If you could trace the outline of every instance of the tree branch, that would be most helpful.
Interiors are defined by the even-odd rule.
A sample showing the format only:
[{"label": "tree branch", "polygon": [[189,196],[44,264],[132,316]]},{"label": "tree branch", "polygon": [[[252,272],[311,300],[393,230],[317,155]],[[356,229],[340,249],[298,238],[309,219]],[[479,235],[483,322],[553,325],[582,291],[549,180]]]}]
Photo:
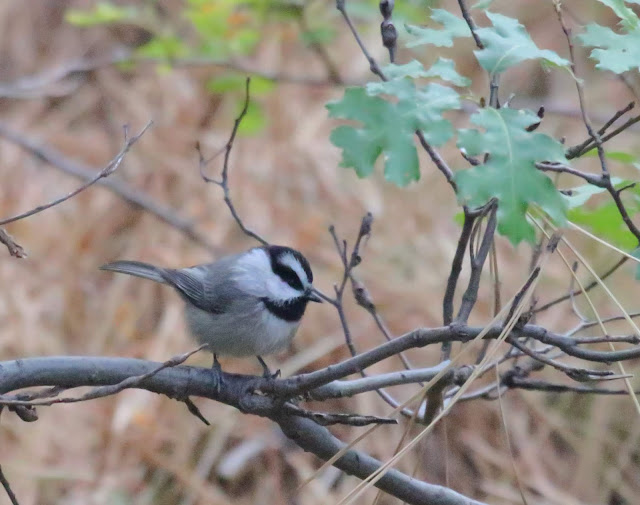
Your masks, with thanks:
[{"label": "tree branch", "polygon": [[64,196],[20,214],[0,220],[0,226],[4,225],[29,217],[59,204],[75,196],[100,180],[107,177],[117,170],[124,158],[124,157],[129,150],[147,130],[152,125],[151,120],[138,134],[131,138],[128,138],[128,127],[125,126],[125,142],[120,152],[110,161],[108,165],[101,170],[93,177],[84,184],[78,188]]},{"label": "tree branch", "polygon": [[[136,190],[121,180],[108,178],[97,181],[96,185],[103,186],[129,203],[152,214],[167,224],[183,233],[187,237],[211,252],[218,251],[207,239],[196,231],[192,222],[177,215],[175,210],[159,204],[147,195]],[[82,180],[89,181],[95,177],[95,170],[66,157],[50,147],[14,131],[0,121],[0,136],[22,148],[27,152],[67,174],[71,175]]]},{"label": "tree branch", "polygon": [[[207,160],[203,157],[199,143],[196,147],[199,155],[199,167],[201,176],[205,182],[216,184],[222,188],[225,202],[234,219],[242,231],[242,232],[258,241],[263,245],[268,245],[267,241],[259,235],[246,227],[239,216],[231,199],[228,178],[229,160],[234,141],[239,127],[248,110],[250,99],[250,78],[247,77],[245,87],[245,99],[243,107],[239,115],[235,120],[229,139],[223,149]],[[207,165],[216,158],[224,151],[223,170],[219,181],[206,175],[204,171]]]}]

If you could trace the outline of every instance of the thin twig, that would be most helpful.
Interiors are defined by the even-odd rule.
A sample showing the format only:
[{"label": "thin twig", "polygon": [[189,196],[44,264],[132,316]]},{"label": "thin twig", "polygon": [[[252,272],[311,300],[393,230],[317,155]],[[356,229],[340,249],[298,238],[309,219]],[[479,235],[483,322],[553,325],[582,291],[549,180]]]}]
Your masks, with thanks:
[{"label": "thin twig", "polygon": [[[600,284],[596,279],[586,286],[584,290],[577,289],[568,294],[561,296],[542,305],[534,310],[534,313],[538,313],[546,310],[573,297],[580,295],[591,290]],[[623,265],[629,260],[625,255],[610,268],[600,276],[600,280],[605,280],[619,269]]]},{"label": "thin twig", "polygon": [[553,0],[557,16],[568,44],[569,53],[571,65],[571,69],[573,73],[577,91],[582,118],[589,136],[596,145],[601,166],[603,178],[609,178],[609,173],[607,165],[601,137],[599,133],[594,131],[586,107],[586,101],[584,95],[584,85],[582,80],[577,77],[574,48],[571,36],[571,29],[567,26],[562,13],[562,8],[560,0]]},{"label": "thin twig", "polygon": [[[336,7],[343,17],[354,37],[363,54],[369,63],[370,70],[383,81],[388,81],[388,79],[374,58],[370,54],[364,45],[359,35],[357,30],[349,17],[345,7],[345,0],[336,0]],[[434,148],[429,143],[424,136],[423,131],[417,130],[416,134],[422,146],[438,169],[445,177],[450,186],[456,191],[457,186],[454,180],[453,172],[444,160]]]},{"label": "thin twig", "polygon": [[321,426],[337,425],[364,426],[372,424],[397,424],[397,420],[390,418],[385,418],[374,416],[366,416],[353,414],[316,412],[301,408],[288,402],[283,405],[283,411],[287,414],[310,419]]},{"label": "thin twig", "polygon": [[[626,121],[625,123],[610,133],[605,135],[606,131],[616,120],[635,106],[635,102],[632,102],[624,108],[616,112],[605,124],[598,132],[601,137],[602,143],[612,138],[628,128],[640,120],[640,116],[635,116]],[[589,138],[578,145],[571,147],[566,150],[566,156],[568,160],[582,156],[586,152],[590,150],[593,146],[593,138]]]},{"label": "thin twig", "polygon": [[463,295],[461,304],[456,319],[456,323],[466,323],[477,300],[477,296],[480,284],[480,280],[485,261],[491,249],[497,222],[496,214],[497,212],[497,202],[493,199],[485,208],[484,212],[488,215],[487,224],[480,246],[476,252],[473,246],[474,235],[479,237],[479,224],[483,218],[476,222],[469,241],[469,247],[471,270],[470,278],[467,289]]},{"label": "thin twig", "polygon": [[[263,245],[268,245],[268,242],[259,235],[246,227],[239,216],[231,199],[228,180],[229,160],[234,141],[239,127],[248,110],[250,99],[250,78],[247,77],[245,87],[245,99],[243,107],[240,113],[236,119],[230,136],[224,148],[211,158],[206,161],[198,143],[196,147],[199,157],[199,167],[201,176],[205,182],[216,184],[222,188],[225,202],[234,219],[242,231],[247,235],[255,239]],[[214,179],[206,175],[204,171],[210,161],[216,158],[222,152],[224,152],[224,159],[221,180]]]},{"label": "thin twig", "polygon": [[472,17],[469,12],[464,0],[458,0],[458,2],[462,15],[468,26],[474,39],[476,45],[480,50],[484,49],[484,45],[480,39],[477,33],[477,27]]},{"label": "thin twig", "polygon": [[14,493],[11,488],[10,484],[6,478],[2,470],[2,468],[0,465],[0,482],[5,490],[10,500],[12,505],[20,505]]},{"label": "thin twig", "polygon": [[5,228],[0,228],[0,243],[5,244],[8,250],[10,255],[17,258],[26,258],[27,254],[23,248],[23,247],[16,243],[12,236],[6,232]]},{"label": "thin twig", "polygon": [[107,177],[116,171],[120,165],[129,149],[133,146],[152,124],[152,121],[149,121],[140,132],[132,138],[128,138],[128,127],[125,126],[125,143],[121,150],[109,163],[106,167],[99,171],[97,175],[75,190],[64,196],[43,205],[41,205],[23,213],[19,214],[0,220],[0,226],[8,224],[28,217],[60,204],[69,199],[75,196],[100,180]]},{"label": "thin twig", "polygon": [[[106,188],[132,205],[141,209],[155,216],[167,224],[183,233],[187,237],[211,252],[217,252],[217,248],[209,242],[207,238],[197,232],[194,227],[192,222],[179,216],[174,209],[163,206],[147,195],[134,189],[123,181],[112,178],[103,178],[95,184]],[[93,179],[95,175],[95,170],[66,157],[52,148],[12,130],[6,125],[0,122],[0,136],[17,145],[34,156],[67,174],[86,181]]]}]

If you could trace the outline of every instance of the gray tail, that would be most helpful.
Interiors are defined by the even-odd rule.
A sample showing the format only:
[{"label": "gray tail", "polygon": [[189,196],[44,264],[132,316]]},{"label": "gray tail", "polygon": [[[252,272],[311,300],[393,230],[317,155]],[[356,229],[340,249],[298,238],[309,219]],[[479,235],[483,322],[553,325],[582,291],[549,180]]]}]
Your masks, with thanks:
[{"label": "gray tail", "polygon": [[163,269],[154,266],[146,263],[134,261],[117,261],[101,266],[99,270],[104,270],[117,272],[139,277],[162,283],[166,283],[166,282],[162,275]]}]

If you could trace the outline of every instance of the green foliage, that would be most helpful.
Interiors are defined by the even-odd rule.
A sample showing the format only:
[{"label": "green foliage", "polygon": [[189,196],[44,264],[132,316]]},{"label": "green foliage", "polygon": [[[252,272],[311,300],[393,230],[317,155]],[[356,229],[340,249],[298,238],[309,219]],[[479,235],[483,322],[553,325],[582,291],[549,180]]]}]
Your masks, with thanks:
[{"label": "green foliage", "polygon": [[[568,218],[575,223],[586,227],[597,236],[625,250],[629,251],[638,245],[638,241],[625,224],[615,203],[609,198],[602,199],[598,204],[589,206],[585,205],[593,196],[605,193],[605,189],[588,184],[571,189],[572,195],[564,197],[569,207]],[[625,207],[631,218],[640,211],[640,189],[634,186],[625,190],[621,193]],[[616,177],[612,177],[611,181],[616,189],[624,188],[633,182]]]},{"label": "green foliage", "polygon": [[500,73],[517,64],[530,59],[542,59],[546,62],[554,65],[566,67],[570,65],[569,61],[560,57],[554,51],[539,49],[529,36],[524,27],[515,19],[486,11],[486,15],[492,23],[493,27],[478,28],[477,33],[486,48],[474,52],[480,65],[492,75]]},{"label": "green foliage", "polygon": [[409,43],[406,47],[414,47],[426,44],[431,44],[440,47],[453,47],[453,38],[471,36],[471,32],[464,20],[443,9],[433,9],[431,12],[431,20],[442,25],[443,29],[439,30],[428,28],[424,28],[412,25],[405,25],[407,32],[411,35],[417,38]]},{"label": "green foliage", "polygon": [[[420,78],[437,77],[445,81],[451,82],[454,85],[463,87],[471,84],[470,79],[462,76],[455,71],[455,61],[444,58],[439,58],[427,71],[419,61],[415,60],[403,65],[390,64],[383,68],[385,75],[390,79],[398,79],[403,77]],[[375,85],[369,85],[369,89],[374,88],[375,90]]]},{"label": "green foliage", "polygon": [[[458,130],[458,146],[482,164],[455,173],[459,202],[476,208],[492,198],[499,199],[498,230],[514,244],[535,239],[535,231],[525,215],[533,204],[561,225],[567,217],[613,243],[630,251],[637,243],[603,189],[588,184],[573,189],[571,196],[562,196],[549,177],[535,168],[536,161],[567,162],[561,145],[549,136],[525,130],[539,119],[528,110],[482,108],[471,117],[471,122],[479,128]],[[341,99],[327,104],[330,117],[356,122],[336,127],[329,140],[342,151],[341,166],[354,168],[359,177],[370,176],[381,157],[386,179],[402,187],[421,177],[414,132],[421,131],[431,146],[441,146],[457,134],[445,113],[460,108],[460,96],[453,86],[467,88],[472,82],[457,72],[454,60],[439,57],[429,69],[416,60],[403,64],[384,66],[387,82],[372,82],[363,87],[348,88]],[[114,2],[100,1],[91,8],[67,10],[66,21],[81,27],[111,24],[126,24],[143,29],[149,36],[149,42],[135,49],[134,57],[158,60],[160,69],[170,70],[172,63],[184,58],[228,64],[253,53],[268,29],[271,35],[281,26],[289,37],[292,25],[297,27],[300,45],[329,44],[342,29],[333,4],[279,0],[184,0],[180,15],[169,18],[146,2],[121,7]],[[485,47],[474,52],[478,62],[492,76],[506,71],[524,61],[535,59],[554,66],[569,68],[569,62],[551,50],[539,48],[518,20],[486,10],[493,0],[478,0],[471,8],[485,12],[490,24],[476,30]],[[598,68],[619,72],[640,68],[640,21],[630,4],[640,5],[640,0],[597,0],[614,11],[620,22],[614,30],[591,22],[576,40],[589,48]],[[452,47],[456,39],[472,35],[459,10],[431,9],[429,28],[406,24],[408,46]],[[215,74],[205,85],[210,92],[224,95],[234,109],[240,110],[244,103],[245,74],[233,72]],[[257,98],[273,89],[276,82],[253,76],[251,88],[252,101],[238,133],[254,134],[263,128],[267,119]],[[351,0],[347,6],[353,20],[376,28],[380,20],[377,0]],[[424,15],[425,0],[406,0],[395,4],[394,19],[397,28]],[[623,197],[631,215],[640,212],[640,187],[624,190]],[[606,150],[607,159],[626,164],[637,162],[633,153]],[[630,181],[612,178],[617,188],[628,185]],[[582,156],[598,156],[595,148]],[[477,15],[479,25],[489,24]],[[439,3],[429,0],[427,6]]]},{"label": "green foliage", "polygon": [[[598,0],[602,3],[610,7],[620,19],[621,33],[616,33],[612,29],[593,23],[587,24],[585,33],[578,35],[577,39],[586,47],[596,47],[590,52],[590,57],[598,62],[595,66],[600,69],[611,71],[618,74],[635,68],[640,69],[640,21],[634,11],[627,6],[623,0]],[[639,3],[636,1],[628,1],[628,3]]]},{"label": "green foliage", "polygon": [[[363,124],[361,128],[346,125],[340,126],[333,131],[330,138],[332,143],[343,150],[341,166],[354,168],[359,177],[370,175],[379,156],[384,154],[386,158],[384,172],[386,179],[400,186],[419,179],[420,173],[414,138],[416,130],[421,130],[428,142],[439,147],[452,137],[453,130],[450,122],[442,117],[444,111],[460,108],[459,95],[451,88],[433,83],[418,88],[409,76],[420,77],[441,73],[439,69],[426,71],[417,61],[403,66],[390,66],[385,69],[394,78],[386,82],[367,84],[366,88],[348,88],[342,99],[327,105],[331,117],[358,121]],[[445,62],[446,74],[453,70]],[[383,99],[379,95],[387,95],[394,101]],[[457,80],[464,79],[456,73]]]},{"label": "green foliage", "polygon": [[460,130],[458,144],[470,156],[490,155],[484,164],[456,172],[455,180],[458,185],[458,196],[462,203],[475,207],[485,204],[493,197],[499,200],[498,216],[498,230],[515,245],[524,240],[531,242],[535,240],[535,228],[526,220],[526,212],[531,204],[536,204],[560,225],[565,221],[566,205],[558,191],[548,177],[536,169],[535,162],[543,160],[567,163],[562,145],[547,135],[527,131],[526,128],[540,120],[533,112],[521,110],[485,108],[478,111],[471,118],[472,123],[485,129],[484,133],[474,129]]},{"label": "green foliage", "polygon": [[108,2],[100,2],[91,10],[70,9],[65,13],[65,18],[67,22],[76,26],[87,27],[98,25],[118,23],[125,22],[136,18],[138,12],[136,8],[131,6],[123,7],[112,4]]}]

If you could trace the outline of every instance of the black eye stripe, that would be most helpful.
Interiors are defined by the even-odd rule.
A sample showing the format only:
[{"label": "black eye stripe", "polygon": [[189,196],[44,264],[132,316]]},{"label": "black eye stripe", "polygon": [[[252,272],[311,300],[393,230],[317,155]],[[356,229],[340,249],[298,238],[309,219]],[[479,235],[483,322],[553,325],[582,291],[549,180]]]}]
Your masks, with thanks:
[{"label": "black eye stripe", "polygon": [[281,264],[278,260],[282,258],[285,255],[292,255],[297,260],[304,271],[305,274],[309,283],[313,283],[313,275],[309,264],[306,258],[298,251],[288,247],[271,245],[264,247],[268,254],[269,254],[273,271],[276,273],[279,266],[286,268],[291,268]]},{"label": "black eye stripe", "polygon": [[297,290],[303,290],[303,285],[301,281],[295,271],[289,267],[276,263],[273,269],[275,274],[279,276],[286,283],[293,288]]}]

